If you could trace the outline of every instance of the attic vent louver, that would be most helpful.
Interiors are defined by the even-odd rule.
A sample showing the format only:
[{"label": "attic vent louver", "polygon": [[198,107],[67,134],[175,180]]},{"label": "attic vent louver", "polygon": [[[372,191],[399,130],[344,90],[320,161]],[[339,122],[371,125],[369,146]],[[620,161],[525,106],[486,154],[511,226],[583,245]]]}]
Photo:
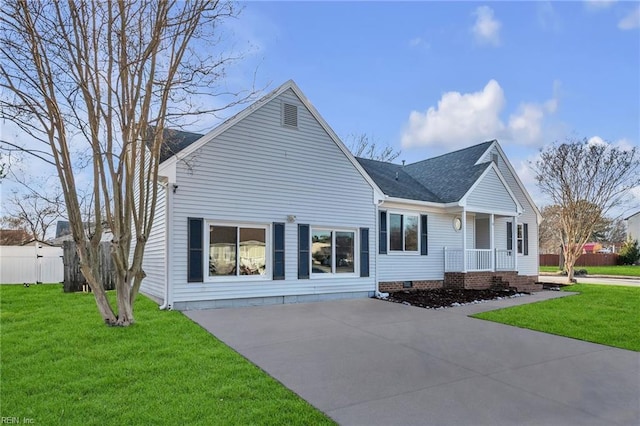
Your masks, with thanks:
[{"label": "attic vent louver", "polygon": [[297,128],[298,126],[298,108],[296,105],[285,103],[283,103],[282,114],[282,122],[285,126]]}]

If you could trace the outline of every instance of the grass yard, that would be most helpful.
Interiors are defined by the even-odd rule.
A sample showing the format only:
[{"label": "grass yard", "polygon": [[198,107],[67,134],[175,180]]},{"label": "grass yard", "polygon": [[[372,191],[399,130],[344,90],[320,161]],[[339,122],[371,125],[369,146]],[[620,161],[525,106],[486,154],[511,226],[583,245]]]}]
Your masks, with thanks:
[{"label": "grass yard", "polygon": [[[622,265],[618,266],[589,266],[585,267],[581,266],[576,266],[575,269],[585,269],[591,275],[600,275],[623,276],[633,276],[635,277],[640,276],[640,265]],[[560,270],[555,266],[542,266],[539,268],[541,272],[557,272]]]},{"label": "grass yard", "polygon": [[204,424],[246,425],[251,424],[291,425],[334,424],[330,419],[180,313],[159,311],[156,304],[141,295],[136,302],[135,311],[138,323],[128,328],[110,328],[103,325],[91,294],[64,294],[60,285],[21,286],[1,285],[0,290],[0,386],[1,416],[32,419],[34,424],[95,425]]},{"label": "grass yard", "polygon": [[581,292],[578,295],[477,314],[473,317],[544,332],[635,351],[640,351],[640,324],[638,320],[640,313],[640,288],[632,287],[593,285],[572,285],[563,290]]}]

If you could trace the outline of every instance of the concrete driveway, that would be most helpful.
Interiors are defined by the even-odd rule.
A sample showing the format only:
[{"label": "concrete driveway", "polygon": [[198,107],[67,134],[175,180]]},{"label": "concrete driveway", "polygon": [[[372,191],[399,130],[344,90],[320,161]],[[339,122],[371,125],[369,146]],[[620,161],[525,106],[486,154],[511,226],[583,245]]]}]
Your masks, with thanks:
[{"label": "concrete driveway", "polygon": [[532,296],[436,311],[371,299],[363,299],[243,308],[191,311],[185,314],[312,404],[343,425],[639,425],[640,421],[640,353],[633,352],[470,318],[469,313],[566,295],[558,292],[542,292]]}]

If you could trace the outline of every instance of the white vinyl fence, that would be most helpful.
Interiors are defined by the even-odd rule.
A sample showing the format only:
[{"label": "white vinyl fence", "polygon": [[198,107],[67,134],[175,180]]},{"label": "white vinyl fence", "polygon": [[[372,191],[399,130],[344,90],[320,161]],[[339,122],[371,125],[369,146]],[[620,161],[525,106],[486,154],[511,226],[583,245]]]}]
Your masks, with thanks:
[{"label": "white vinyl fence", "polygon": [[63,249],[59,247],[17,246],[0,246],[0,284],[35,283],[58,283],[64,281]]}]

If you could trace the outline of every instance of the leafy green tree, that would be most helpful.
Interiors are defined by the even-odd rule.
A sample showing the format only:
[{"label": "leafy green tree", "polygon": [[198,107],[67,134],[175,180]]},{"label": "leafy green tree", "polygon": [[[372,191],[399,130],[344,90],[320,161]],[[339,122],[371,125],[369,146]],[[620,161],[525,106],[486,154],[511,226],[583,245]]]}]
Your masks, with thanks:
[{"label": "leafy green tree", "polygon": [[628,239],[623,245],[619,253],[618,263],[625,265],[633,265],[640,260],[640,248],[637,240]]}]

